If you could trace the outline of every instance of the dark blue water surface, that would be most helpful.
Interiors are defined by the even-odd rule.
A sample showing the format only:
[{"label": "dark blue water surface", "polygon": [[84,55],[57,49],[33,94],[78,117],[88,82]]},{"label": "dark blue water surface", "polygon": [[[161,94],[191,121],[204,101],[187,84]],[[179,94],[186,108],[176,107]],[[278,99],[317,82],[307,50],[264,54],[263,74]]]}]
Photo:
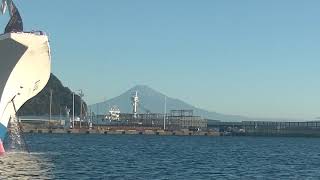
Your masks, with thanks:
[{"label": "dark blue water surface", "polygon": [[[25,137],[32,153],[22,155],[32,157],[28,164],[40,164],[32,172],[32,179],[150,179],[320,179],[320,139],[316,138],[248,137],[218,137],[170,136],[125,135],[59,134],[30,134]],[[8,153],[7,161],[0,158],[0,166],[9,162],[12,157],[20,157],[16,155]],[[21,177],[28,176],[28,168],[20,167]],[[36,171],[46,172],[37,177]],[[0,173],[0,175],[9,177],[8,173]]]}]

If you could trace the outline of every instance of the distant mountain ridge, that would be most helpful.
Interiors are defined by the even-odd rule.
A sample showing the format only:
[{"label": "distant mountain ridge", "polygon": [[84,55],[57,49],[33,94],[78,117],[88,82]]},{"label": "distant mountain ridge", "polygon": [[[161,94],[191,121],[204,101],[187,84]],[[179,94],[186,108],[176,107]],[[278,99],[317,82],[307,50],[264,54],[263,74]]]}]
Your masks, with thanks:
[{"label": "distant mountain ridge", "polygon": [[[140,100],[139,113],[144,113],[148,112],[155,113],[163,113],[164,111],[165,95],[145,85],[137,85],[120,95],[106,101],[90,105],[89,107],[92,111],[97,114],[105,114],[111,107],[115,105],[119,108],[121,112],[126,113],[131,113],[132,111],[131,98],[133,94],[137,91]],[[171,98],[167,96],[166,103],[167,107],[167,111],[181,109],[190,109],[194,110],[194,115],[198,115],[204,118],[208,119],[226,121],[242,121],[249,119],[246,117],[234,115],[228,115],[222,114],[215,112],[211,112],[191,105],[179,99]]]}]

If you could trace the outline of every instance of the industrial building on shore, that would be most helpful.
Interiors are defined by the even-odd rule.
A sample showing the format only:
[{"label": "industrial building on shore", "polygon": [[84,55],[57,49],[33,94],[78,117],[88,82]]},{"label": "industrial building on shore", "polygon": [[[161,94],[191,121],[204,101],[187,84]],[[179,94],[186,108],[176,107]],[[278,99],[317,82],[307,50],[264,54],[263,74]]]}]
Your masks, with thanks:
[{"label": "industrial building on shore", "polygon": [[193,110],[170,110],[168,114],[165,107],[164,113],[138,113],[138,108],[139,98],[136,91],[132,98],[132,113],[122,113],[115,105],[105,115],[94,115],[91,113],[84,117],[80,118],[73,115],[70,117],[68,112],[66,116],[56,116],[30,117],[21,117],[19,118],[22,125],[22,129],[26,132],[42,130],[48,130],[48,132],[59,129],[65,132],[80,132],[90,130],[106,133],[112,131],[117,133],[121,131],[133,134],[133,130],[137,133],[144,133],[155,134],[166,131],[174,134],[177,132],[184,132],[181,134],[194,134],[194,132],[203,132],[203,135],[210,133],[216,135],[218,134],[223,136],[227,135],[244,136],[313,136],[320,137],[320,121],[296,122],[282,122],[260,121],[249,121],[227,122],[216,120],[208,120],[193,114]]}]

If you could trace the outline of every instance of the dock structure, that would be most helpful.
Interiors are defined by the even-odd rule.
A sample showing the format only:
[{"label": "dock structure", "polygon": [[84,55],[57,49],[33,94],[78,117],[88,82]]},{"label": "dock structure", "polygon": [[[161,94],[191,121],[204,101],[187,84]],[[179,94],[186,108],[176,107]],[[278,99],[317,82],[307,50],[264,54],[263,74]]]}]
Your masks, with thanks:
[{"label": "dock structure", "polygon": [[101,122],[95,125],[123,126],[138,127],[155,127],[160,129],[164,129],[164,124],[166,124],[165,129],[173,131],[176,130],[188,129],[197,130],[207,130],[207,121],[199,116],[193,116],[193,110],[172,110],[167,114],[156,113],[134,114],[124,113],[120,113],[118,121]]},{"label": "dock structure", "polygon": [[[164,114],[151,113],[143,114],[137,114],[135,119],[132,114],[121,113],[118,120],[114,121],[106,120],[93,121],[93,126],[91,127],[88,122],[82,122],[82,128],[76,120],[74,128],[70,128],[68,119],[59,117],[52,116],[51,120],[45,117],[36,119],[30,117],[26,118],[26,117],[20,119],[22,126],[23,132],[42,133],[80,133],[119,134],[133,134],[168,135],[211,135],[215,136],[219,135],[224,136],[297,136],[320,137],[320,121],[292,122],[259,121],[249,121],[227,122],[208,120],[203,119],[198,116],[194,116],[192,111],[184,110],[174,110],[164,116]],[[163,129],[164,117],[166,122],[166,130]]]},{"label": "dock structure", "polygon": [[316,137],[320,137],[320,121],[316,121],[294,122],[287,122],[265,121],[252,121],[230,122],[225,122],[208,120],[208,129],[215,129],[223,135],[248,136],[303,136]]},{"label": "dock structure", "polygon": [[[104,119],[104,116],[97,116],[94,121],[89,121],[94,124],[90,127],[89,122],[83,122],[81,127],[80,122],[68,120],[68,117],[58,117],[52,116],[50,120],[45,117],[21,117],[22,130],[27,133],[64,133],[109,134],[128,134],[132,135],[136,134],[157,135],[174,135],[219,136],[219,132],[207,130],[207,122],[199,116],[194,116],[193,111],[187,110],[173,110],[168,114],[152,113],[140,114],[120,113],[118,118],[115,120]],[[163,126],[165,120],[166,128],[164,131]]]},{"label": "dock structure", "polygon": [[246,121],[242,122],[247,134],[249,135],[262,136],[305,136],[320,137],[320,121],[316,121],[296,122],[283,122],[253,121]]},{"label": "dock structure", "polygon": [[34,129],[24,129],[24,133],[33,133],[40,134],[44,133],[57,134],[95,134],[116,135],[150,135],[171,136],[220,136],[220,132],[210,131],[198,131],[200,132],[182,130],[178,131],[167,131],[152,129],[110,129],[104,128],[90,129],[92,130],[86,129],[41,129],[38,128]]},{"label": "dock structure", "polygon": [[199,116],[194,116],[193,114],[193,110],[171,110],[169,115],[167,116],[168,128],[169,129],[195,129],[193,130],[207,129],[207,120],[204,119]]},{"label": "dock structure", "polygon": [[200,131],[201,130],[207,130],[207,121],[199,116],[194,116],[193,111],[189,110],[173,110],[168,114],[152,113],[140,114],[124,113],[120,113],[118,118],[114,120],[106,119],[105,120],[105,116],[97,116],[91,121],[87,121],[81,120],[82,126],[81,128],[80,123],[80,118],[76,121],[72,121],[69,117],[53,116],[52,115],[51,119],[45,116],[21,117],[20,116],[20,120],[26,127],[31,128],[70,128],[74,129],[89,128],[89,123],[92,123],[92,127],[107,127],[118,128],[122,127],[131,128],[148,128],[163,129],[164,120],[166,123],[166,130],[174,131],[177,130],[183,130],[187,129]]}]

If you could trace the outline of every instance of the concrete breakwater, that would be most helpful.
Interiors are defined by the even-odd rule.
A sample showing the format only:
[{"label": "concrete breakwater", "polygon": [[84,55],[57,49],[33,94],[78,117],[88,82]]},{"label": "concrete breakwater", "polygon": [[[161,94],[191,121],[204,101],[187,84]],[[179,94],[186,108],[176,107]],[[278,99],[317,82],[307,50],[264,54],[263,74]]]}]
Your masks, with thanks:
[{"label": "concrete breakwater", "polygon": [[262,129],[252,130],[248,130],[244,133],[234,132],[231,134],[234,136],[265,136],[284,137],[320,137],[320,129],[311,129],[301,128],[297,128],[295,129],[284,129],[280,130],[274,129]]},{"label": "concrete breakwater", "polygon": [[293,122],[282,122],[260,121],[252,121],[232,122],[228,122],[212,121],[208,123],[208,129],[216,129],[221,132],[221,135],[226,136],[275,136],[284,137],[282,136],[289,137],[320,137],[320,121]]},{"label": "concrete breakwater", "polygon": [[275,136],[284,137],[282,136],[289,137],[320,137],[320,130],[297,130],[299,129],[291,130],[281,130],[283,131],[275,130],[263,130],[265,131],[260,130],[252,131],[249,130],[245,132],[229,132],[207,131],[197,131],[175,130],[165,131],[161,130],[151,129],[142,130],[136,129],[82,129],[66,129],[62,128],[60,129],[38,128],[23,128],[23,133],[42,133],[65,134],[93,134],[126,135],[159,135],[168,136],[172,135],[179,136]]},{"label": "concrete breakwater", "polygon": [[25,133],[46,133],[67,134],[100,134],[121,135],[162,135],[167,136],[171,135],[182,136],[220,136],[220,132],[210,131],[195,131],[197,132],[192,131],[188,131],[178,130],[173,131],[153,130],[145,130],[125,129],[114,129],[110,130],[100,129],[57,129],[37,128],[35,129],[23,129],[24,134]]},{"label": "concrete breakwater", "polygon": [[97,124],[93,124],[91,130],[86,122],[81,125],[77,122],[75,124],[75,128],[71,129],[69,127],[63,120],[53,120],[49,121],[41,120],[25,120],[25,119],[20,122],[23,132],[28,133],[61,133],[103,134],[133,134],[160,135],[174,135],[197,136],[275,136],[308,137],[320,137],[320,121],[304,122],[277,122],[255,121],[231,122],[209,121],[207,128],[202,129],[196,128],[180,128],[163,130],[163,128],[156,126],[149,126],[121,124],[105,125]]}]

